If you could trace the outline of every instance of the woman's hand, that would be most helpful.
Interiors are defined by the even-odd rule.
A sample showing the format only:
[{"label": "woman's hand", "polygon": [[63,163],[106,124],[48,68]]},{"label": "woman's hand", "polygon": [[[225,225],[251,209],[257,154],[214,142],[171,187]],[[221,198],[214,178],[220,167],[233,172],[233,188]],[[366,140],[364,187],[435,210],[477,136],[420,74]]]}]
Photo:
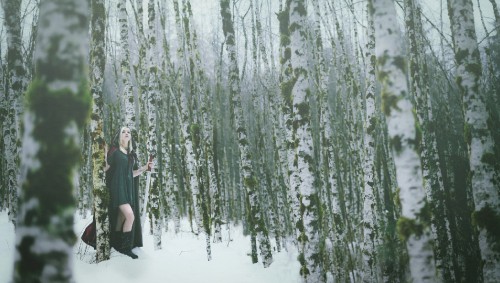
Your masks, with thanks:
[{"label": "woman's hand", "polygon": [[[133,177],[135,177],[141,174],[146,171],[151,171],[151,170],[153,167],[153,162],[151,161],[152,162],[147,162],[146,165],[140,167],[136,170],[133,171]],[[147,169],[150,168],[150,170]]]},{"label": "woman's hand", "polygon": [[145,169],[143,170],[147,171],[151,171],[153,168],[153,163],[154,162],[150,161],[145,165]]},{"label": "woman's hand", "polygon": [[140,167],[138,171],[140,171],[140,173],[142,173],[146,171],[151,171],[153,167],[153,162],[151,161],[149,162],[147,162],[144,166]]}]

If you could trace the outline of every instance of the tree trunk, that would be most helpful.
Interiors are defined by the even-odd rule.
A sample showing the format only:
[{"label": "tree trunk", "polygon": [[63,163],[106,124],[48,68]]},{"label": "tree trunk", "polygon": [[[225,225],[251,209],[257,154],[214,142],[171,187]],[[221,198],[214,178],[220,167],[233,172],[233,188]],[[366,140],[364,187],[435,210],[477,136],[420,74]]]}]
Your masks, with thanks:
[{"label": "tree trunk", "polygon": [[[147,151],[147,144],[149,132],[147,123],[149,111],[148,108],[148,98],[149,76],[148,71],[149,65],[147,51],[148,39],[144,30],[144,26],[143,22],[144,18],[143,0],[136,0],[134,6],[131,0],[129,0],[130,6],[134,14],[137,30],[135,39],[138,45],[138,55],[134,65],[132,66],[136,83],[132,88],[136,89],[138,99],[137,100],[138,109],[137,134],[136,138],[137,146],[136,151],[138,160],[145,160],[148,158]],[[140,203],[144,203],[144,199],[149,192],[145,192],[147,178],[139,178],[139,193]],[[144,215],[147,207],[141,206],[140,211],[141,215]],[[162,61],[158,57],[157,61]],[[133,27],[132,23],[129,27]],[[132,77],[128,77],[129,81]]]},{"label": "tree trunk", "polygon": [[[156,63],[158,51],[156,31],[157,24],[156,21],[155,4],[153,0],[148,0],[148,45],[147,56],[148,72],[147,105],[147,122],[148,126],[147,145],[147,151],[149,155],[154,157],[153,162],[153,168],[152,172],[147,172],[150,184],[149,189],[149,212],[151,224],[153,228],[154,246],[155,250],[161,249],[162,218],[161,214],[160,191],[158,161],[158,157],[157,116],[159,101],[159,90],[158,77],[159,75],[157,63]],[[139,11],[143,10],[140,7]]]},{"label": "tree trunk", "polygon": [[292,89],[296,81],[293,75],[293,67],[291,61],[290,32],[289,28],[291,0],[287,0],[284,9],[278,14],[278,18],[280,25],[280,60],[281,64],[280,77],[280,84],[281,96],[276,100],[280,102],[281,110],[277,112],[282,116],[281,120],[282,122],[277,130],[278,144],[277,144],[284,180],[288,190],[288,204],[291,209],[291,218],[294,224],[298,221],[300,212],[299,193],[290,184],[291,180],[297,179],[297,173],[293,168],[293,164],[295,155],[293,145]]},{"label": "tree trunk", "polygon": [[465,137],[468,145],[470,164],[470,171],[475,209],[473,218],[479,230],[479,242],[483,264],[483,272],[484,282],[496,282],[500,276],[500,252],[498,248],[500,240],[496,223],[500,220],[500,209],[498,185],[500,181],[498,169],[495,168],[495,159],[494,144],[488,120],[489,116],[486,107],[484,94],[480,92],[480,82],[482,69],[476,37],[472,4],[472,0],[448,0],[448,10],[457,65],[456,78],[462,96],[465,119]]},{"label": "tree trunk", "polygon": [[74,178],[81,153],[80,148],[79,136],[89,116],[92,102],[87,86],[84,62],[87,56],[88,16],[89,9],[87,1],[69,1],[47,0],[40,3],[40,27],[37,38],[36,65],[36,73],[28,94],[28,106],[24,120],[23,153],[21,157],[21,170],[22,189],[20,195],[20,213],[18,217],[17,241],[13,277],[13,282],[73,282],[73,247],[76,237],[73,230],[73,217],[75,210],[74,190],[75,190]]},{"label": "tree trunk", "polygon": [[363,162],[364,180],[363,203],[363,242],[362,246],[363,262],[363,282],[379,282],[380,278],[377,250],[379,244],[379,226],[378,221],[376,196],[375,190],[380,190],[379,184],[375,179],[375,163],[376,135],[377,123],[375,97],[376,91],[376,83],[375,70],[376,66],[375,43],[375,34],[372,14],[368,13],[368,22],[367,37],[368,39],[366,47],[365,55],[368,60],[368,66],[366,74],[365,111],[364,125],[363,129],[364,137],[364,155]]},{"label": "tree trunk", "polygon": [[270,242],[267,229],[264,222],[258,198],[258,183],[254,172],[251,153],[249,147],[246,127],[244,121],[243,112],[241,104],[241,94],[239,72],[236,49],[235,34],[229,5],[231,0],[221,0],[220,2],[222,21],[222,27],[226,42],[226,49],[230,60],[229,67],[229,77],[231,105],[238,138],[238,144],[241,162],[242,179],[249,201],[251,216],[254,226],[250,228],[256,232],[259,242],[260,253],[264,267],[269,267],[273,261]]},{"label": "tree trunk", "polygon": [[91,0],[91,24],[92,28],[91,35],[90,66],[90,82],[91,92],[93,99],[91,127],[92,159],[93,169],[92,174],[94,202],[94,213],[96,224],[97,237],[96,240],[96,258],[97,262],[101,262],[110,258],[108,204],[109,194],[105,182],[105,175],[104,170],[106,163],[105,158],[104,117],[103,85],[104,81],[104,71],[106,59],[105,46],[106,22],[106,16],[104,0]]},{"label": "tree trunk", "polygon": [[387,126],[396,169],[397,182],[400,189],[399,194],[402,210],[402,215],[398,221],[398,228],[400,236],[406,241],[410,260],[410,269],[413,282],[437,282],[435,277],[436,271],[430,233],[430,213],[428,204],[426,203],[420,158],[418,150],[419,140],[415,118],[412,112],[412,106],[407,96],[408,88],[406,81],[406,60],[400,47],[401,38],[398,29],[396,12],[393,0],[371,0],[371,5],[375,26],[376,51],[379,67],[379,78],[382,84],[383,110],[387,118]]},{"label": "tree trunk", "polygon": [[79,178],[77,186],[78,204],[78,208],[80,216],[85,216],[89,211],[93,211],[92,182],[92,148],[90,130],[90,125],[85,127],[80,136],[81,140],[81,146],[82,152],[80,162]]},{"label": "tree trunk", "polygon": [[316,166],[314,162],[313,143],[311,120],[311,110],[310,103],[312,98],[309,84],[307,60],[307,10],[304,0],[292,0],[290,7],[290,21],[289,25],[291,48],[291,62],[295,82],[291,91],[293,107],[293,129],[295,160],[294,169],[297,173],[297,178],[291,179],[290,184],[292,190],[299,192],[300,214],[296,222],[296,227],[298,236],[300,271],[303,282],[321,282],[325,281],[321,267],[320,242],[320,236],[318,226],[320,219],[319,211],[320,207],[320,201],[318,195],[318,182],[315,178]]},{"label": "tree trunk", "polygon": [[[202,226],[201,205],[198,201],[199,189],[199,181],[197,177],[198,160],[197,160],[194,147],[191,128],[192,122],[189,93],[188,94],[189,89],[184,82],[185,78],[182,78],[181,86],[179,88],[180,94],[180,98],[175,98],[177,111],[181,121],[180,127],[181,127],[182,140],[181,144],[184,144],[185,152],[185,160],[187,172],[186,183],[191,192],[192,197],[194,218],[196,225],[196,229],[195,233],[198,233]],[[180,39],[179,47],[177,54],[179,55],[182,66],[180,67],[185,76],[190,73],[186,69],[184,61],[186,56],[186,37],[183,31],[180,12],[177,0],[174,1],[175,18],[177,29]]]},{"label": "tree trunk", "polygon": [[4,11],[5,19],[5,26],[7,30],[7,61],[5,79],[5,99],[6,105],[5,109],[6,113],[5,120],[3,120],[3,130],[4,154],[6,162],[5,172],[8,198],[7,203],[9,214],[9,218],[16,226],[16,221],[18,210],[18,189],[19,163],[20,125],[19,117],[21,117],[23,97],[23,93],[26,87],[26,71],[23,64],[21,28],[21,2],[14,0],[2,0],[2,7]]},{"label": "tree trunk", "polygon": [[130,69],[129,42],[128,44],[129,36],[128,17],[126,5],[126,0],[119,0],[117,6],[119,13],[118,17],[120,32],[121,50],[122,50],[120,66],[121,64],[121,75],[123,91],[122,99],[124,104],[125,114],[122,121],[123,126],[129,127],[133,132],[137,132],[136,125],[136,117],[134,100],[134,94],[132,90],[132,85],[130,81],[131,76]]}]

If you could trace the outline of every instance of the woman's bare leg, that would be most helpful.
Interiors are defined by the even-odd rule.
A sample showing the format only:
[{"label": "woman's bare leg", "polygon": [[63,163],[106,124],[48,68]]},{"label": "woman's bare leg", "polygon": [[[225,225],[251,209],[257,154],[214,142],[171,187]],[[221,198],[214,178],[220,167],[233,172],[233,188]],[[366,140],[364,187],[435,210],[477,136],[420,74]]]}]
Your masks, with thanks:
[{"label": "woman's bare leg", "polygon": [[134,219],[134,214],[130,204],[124,204],[119,206],[120,211],[120,215],[121,213],[125,219],[123,226],[123,232],[128,232],[132,230],[133,223],[135,218]]},{"label": "woman's bare leg", "polygon": [[122,231],[122,229],[125,219],[125,217],[122,212],[121,209],[118,209],[117,215],[117,219],[115,227],[115,231]]}]

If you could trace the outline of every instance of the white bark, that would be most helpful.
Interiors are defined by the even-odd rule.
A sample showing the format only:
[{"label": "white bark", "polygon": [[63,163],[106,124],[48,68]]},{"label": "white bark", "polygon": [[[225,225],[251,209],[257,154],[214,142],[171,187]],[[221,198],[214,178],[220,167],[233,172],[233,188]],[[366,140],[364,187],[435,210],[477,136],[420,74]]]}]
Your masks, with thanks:
[{"label": "white bark", "polygon": [[[188,97],[189,88],[183,83],[184,87],[180,88],[180,101],[176,100],[179,117],[181,118],[181,130],[185,151],[185,159],[188,175],[189,187],[191,190],[193,205],[194,218],[196,225],[196,229],[195,233],[200,233],[201,226],[203,228],[200,199],[199,182],[197,176],[198,160],[197,160],[191,134],[191,128],[192,120],[190,108],[190,103]],[[180,42],[180,46],[177,53],[179,54],[181,64],[183,64],[182,68],[185,75],[189,74],[188,67],[185,62],[186,58],[186,49],[188,44],[185,39],[186,35],[183,31],[180,12],[177,0],[175,0],[174,3],[175,13],[175,17],[178,35],[181,39]]]},{"label": "white bark", "polygon": [[226,49],[230,60],[229,71],[229,83],[230,93],[233,110],[234,120],[236,127],[240,157],[240,165],[242,176],[242,180],[249,200],[251,217],[253,220],[253,227],[251,228],[257,235],[262,262],[264,267],[269,267],[273,261],[270,242],[267,230],[265,226],[258,197],[258,183],[256,179],[252,162],[251,154],[248,142],[249,142],[241,104],[241,95],[240,82],[234,31],[229,4],[230,0],[220,0],[221,10],[221,14],[223,23],[222,27],[226,42]]},{"label": "white bark", "polygon": [[[153,162],[153,170],[147,174],[151,174],[149,198],[149,211],[151,223],[153,227],[154,245],[155,250],[161,249],[161,242],[162,224],[160,196],[160,188],[158,172],[157,135],[157,116],[159,96],[158,72],[157,59],[156,17],[154,4],[154,0],[148,0],[148,42],[147,57],[148,71],[147,112],[148,129],[147,148],[149,155],[154,157]],[[143,10],[140,7],[139,11]]]},{"label": "white bark", "polygon": [[[74,191],[79,158],[81,153],[79,135],[90,112],[91,99],[86,90],[86,77],[84,64],[88,50],[88,15],[89,9],[87,1],[63,1],[47,0],[40,3],[40,26],[38,32],[35,56],[36,68],[36,77],[28,94],[29,104],[25,114],[23,144],[21,160],[21,179],[20,207],[16,232],[16,250],[13,277],[13,282],[73,282],[73,247],[76,238],[73,228],[73,217],[75,209]],[[54,157],[59,162],[59,166],[54,166]],[[64,106],[57,104],[65,101]]]},{"label": "white bark", "polygon": [[485,103],[484,94],[479,92],[480,87],[479,83],[481,76],[481,65],[475,31],[473,12],[471,0],[448,0],[448,6],[457,65],[456,75],[459,88],[463,98],[465,121],[465,133],[469,149],[471,180],[475,210],[475,216],[479,231],[479,243],[483,265],[483,274],[484,282],[496,282],[500,276],[500,254],[498,247],[500,240],[499,235],[494,233],[492,224],[500,218],[500,203],[498,185],[500,181],[499,175],[494,166],[494,143],[488,124],[488,114]]},{"label": "white bark", "polygon": [[300,193],[299,197],[301,210],[296,226],[297,228],[302,280],[304,282],[324,282],[323,273],[319,258],[320,235],[316,224],[319,220],[318,213],[319,205],[318,189],[315,180],[314,173],[315,169],[310,111],[311,89],[309,85],[309,79],[307,57],[307,10],[304,0],[292,0],[290,7],[290,21],[291,61],[296,81],[292,89],[294,132],[296,166],[292,169],[297,172],[297,178],[290,179],[290,187]]},{"label": "white bark", "polygon": [[23,91],[24,93],[27,84],[26,79],[26,73],[22,56],[21,19],[21,2],[13,0],[2,0],[2,7],[4,11],[4,20],[7,31],[7,58],[5,98],[5,110],[6,114],[2,125],[3,131],[2,135],[4,144],[5,170],[6,181],[7,189],[7,204],[9,212],[9,218],[15,226],[18,209],[18,192],[19,186],[18,182],[19,170],[19,153],[20,133],[20,123],[19,118],[22,113]]},{"label": "white bark", "polygon": [[118,15],[120,28],[121,53],[121,75],[123,87],[123,93],[122,98],[125,111],[125,115],[123,124],[128,127],[132,130],[136,129],[136,119],[134,99],[134,95],[132,89],[132,85],[130,81],[131,76],[130,69],[129,41],[129,37],[128,16],[126,6],[126,0],[119,0],[117,6],[119,13]]},{"label": "white bark", "polygon": [[295,154],[293,146],[293,131],[291,86],[292,88],[294,83],[292,64],[291,65],[290,33],[288,24],[290,15],[290,1],[287,0],[284,9],[280,11],[279,17],[280,23],[280,39],[281,37],[280,54],[281,67],[280,74],[280,81],[281,95],[277,100],[279,106],[281,106],[281,110],[276,112],[281,115],[281,119],[276,119],[275,124],[277,135],[277,144],[283,177],[288,190],[288,203],[291,209],[291,214],[292,222],[295,223],[299,219],[300,207],[298,193],[290,184],[291,180],[297,180],[297,172],[293,169],[293,165]]},{"label": "white bark", "polygon": [[445,199],[439,198],[439,195],[444,195],[444,188],[437,150],[436,136],[434,130],[429,127],[429,123],[433,122],[432,116],[431,99],[429,95],[429,85],[426,81],[428,78],[426,72],[427,68],[425,60],[421,54],[425,53],[423,49],[423,44],[421,20],[420,14],[421,10],[418,2],[406,0],[405,3],[405,16],[407,35],[409,42],[409,69],[410,75],[409,79],[411,91],[415,97],[416,111],[418,122],[422,130],[423,137],[420,145],[421,151],[422,169],[424,181],[424,189],[426,193],[427,200],[433,212],[431,216],[431,231],[434,242],[436,261],[436,267],[443,272],[438,273],[440,282],[447,278],[452,281],[455,281],[453,263],[453,250],[451,234],[449,227],[448,215],[445,203]]},{"label": "white bark", "polygon": [[[176,175],[174,167],[172,163],[174,159],[173,155],[175,151],[174,148],[175,145],[173,141],[174,126],[172,121],[173,112],[167,116],[162,112],[160,115],[162,121],[166,121],[166,129],[161,131],[161,139],[162,145],[161,147],[163,160],[164,169],[162,170],[164,185],[162,185],[164,192],[166,195],[167,206],[170,211],[170,217],[174,222],[174,229],[175,233],[179,232],[180,228],[180,212],[179,212],[175,196],[175,194],[178,190],[176,182]],[[167,138],[167,129],[170,134]],[[168,109],[172,109],[175,107],[170,107]],[[168,228],[167,226],[164,228]]]},{"label": "white bark", "polygon": [[368,18],[367,43],[365,56],[368,60],[365,99],[366,106],[365,111],[364,128],[364,155],[363,162],[364,180],[363,203],[363,242],[362,246],[363,264],[363,282],[379,282],[379,274],[376,250],[379,244],[377,235],[379,229],[377,219],[377,205],[375,197],[376,184],[375,177],[375,154],[376,130],[377,122],[375,110],[375,85],[376,81],[375,74],[376,61],[375,54],[375,34],[372,15],[368,14]]},{"label": "white bark", "polygon": [[388,133],[391,140],[392,151],[396,168],[396,176],[400,191],[400,198],[402,209],[402,217],[399,221],[398,225],[400,232],[407,240],[407,247],[409,255],[411,276],[414,282],[436,282],[436,273],[428,220],[424,215],[429,213],[425,197],[420,157],[416,147],[417,143],[415,120],[412,111],[412,106],[407,96],[408,88],[406,81],[406,61],[401,48],[401,38],[398,28],[396,11],[392,0],[372,0],[373,14],[375,26],[376,50],[379,67],[379,77],[383,86],[382,95],[384,102],[384,112],[387,118]]},{"label": "white bark", "polygon": [[215,171],[214,159],[213,144],[213,121],[209,112],[210,100],[211,98],[208,93],[205,93],[203,99],[204,102],[201,108],[203,123],[203,144],[206,155],[206,162],[208,169],[208,184],[209,186],[208,191],[212,200],[213,211],[214,235],[214,243],[222,242],[221,226],[222,222],[220,192]]},{"label": "white bark", "polygon": [[91,93],[93,98],[92,113],[92,119],[90,125],[90,136],[92,140],[92,180],[92,184],[94,199],[94,214],[96,222],[97,239],[96,240],[96,258],[97,262],[101,262],[110,258],[109,229],[108,209],[107,196],[108,192],[105,183],[105,176],[104,169],[106,164],[105,157],[104,121],[103,110],[104,112],[103,93],[104,71],[106,57],[105,52],[105,11],[104,0],[92,0],[91,5],[91,23],[92,27],[91,40],[90,69],[90,75]]}]

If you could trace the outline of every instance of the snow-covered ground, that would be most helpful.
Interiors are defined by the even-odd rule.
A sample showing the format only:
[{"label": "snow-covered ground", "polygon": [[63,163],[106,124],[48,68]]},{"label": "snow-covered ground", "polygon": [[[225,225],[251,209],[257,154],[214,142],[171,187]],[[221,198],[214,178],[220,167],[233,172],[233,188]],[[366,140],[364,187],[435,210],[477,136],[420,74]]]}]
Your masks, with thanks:
[{"label": "snow-covered ground", "polygon": [[[226,282],[231,283],[289,283],[300,282],[299,267],[296,250],[291,245],[286,252],[274,253],[274,263],[268,268],[263,268],[262,263],[252,264],[249,254],[250,250],[250,238],[243,236],[241,227],[233,227],[229,230],[223,228],[223,242],[216,244],[212,243],[212,261],[207,261],[204,236],[197,237],[189,232],[188,222],[183,220],[180,233],[176,234],[171,229],[162,236],[163,249],[155,251],[153,247],[153,238],[147,231],[143,231],[144,241],[144,247],[133,251],[139,255],[139,259],[134,260],[112,250],[111,259],[98,264],[88,263],[93,257],[93,249],[88,247],[79,240],[75,246],[74,269],[75,281],[81,283],[118,282],[122,283],[133,282],[161,283],[168,282],[182,283],[189,282],[222,283]],[[6,212],[0,212],[0,283],[11,282],[15,238],[13,225],[8,220]],[[79,215],[75,215],[75,231],[79,237],[85,226],[89,223],[91,218],[82,219]]]}]

